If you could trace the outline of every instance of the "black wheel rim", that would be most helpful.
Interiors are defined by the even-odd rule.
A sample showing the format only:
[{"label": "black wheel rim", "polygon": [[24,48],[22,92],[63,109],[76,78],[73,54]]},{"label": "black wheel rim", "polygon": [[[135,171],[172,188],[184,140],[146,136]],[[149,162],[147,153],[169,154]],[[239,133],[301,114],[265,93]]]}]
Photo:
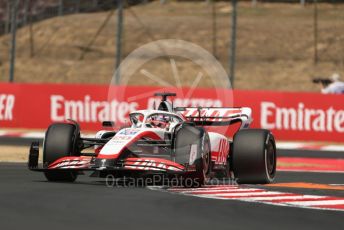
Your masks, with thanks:
[{"label": "black wheel rim", "polygon": [[210,159],[210,147],[208,142],[204,144],[204,148],[203,163],[203,170],[205,175],[207,175],[209,171]]},{"label": "black wheel rim", "polygon": [[269,175],[273,175],[275,172],[276,161],[275,150],[274,146],[272,142],[273,141],[269,141],[269,143],[267,147],[266,160],[267,168]]}]

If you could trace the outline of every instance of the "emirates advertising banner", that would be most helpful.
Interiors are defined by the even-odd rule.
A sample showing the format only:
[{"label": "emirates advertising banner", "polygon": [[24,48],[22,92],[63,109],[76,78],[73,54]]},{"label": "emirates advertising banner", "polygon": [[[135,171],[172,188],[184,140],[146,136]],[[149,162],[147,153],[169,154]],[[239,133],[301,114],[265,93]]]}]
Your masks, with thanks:
[{"label": "emirates advertising banner", "polygon": [[[63,122],[67,119],[72,119],[80,123],[82,130],[95,131],[102,129],[101,121],[114,121],[117,127],[128,124],[128,114],[136,110],[156,107],[161,98],[153,96],[155,92],[176,92],[174,88],[167,88],[140,86],[75,85],[57,84],[15,84],[1,83],[0,88],[0,128],[12,128],[45,129],[53,122]],[[230,90],[226,88],[208,89],[192,89],[192,93],[189,88],[178,88],[176,97],[171,98],[175,108],[179,106],[202,107],[251,107],[253,120],[251,127],[268,129],[272,131],[278,140],[322,141],[337,142],[343,142],[344,124],[344,95],[325,95],[314,93]]]}]

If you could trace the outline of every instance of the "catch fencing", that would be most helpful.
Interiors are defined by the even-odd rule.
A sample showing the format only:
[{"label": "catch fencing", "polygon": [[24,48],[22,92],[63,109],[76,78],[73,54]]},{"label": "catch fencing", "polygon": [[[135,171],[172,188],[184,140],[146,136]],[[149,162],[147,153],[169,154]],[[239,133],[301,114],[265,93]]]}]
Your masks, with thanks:
[{"label": "catch fencing", "polygon": [[[97,83],[106,84],[110,82],[118,64],[137,48],[147,43],[161,39],[179,39],[188,41],[200,46],[213,54],[225,69],[235,88],[246,89],[276,89],[290,91],[319,91],[311,82],[312,77],[328,76],[335,72],[344,75],[344,30],[343,1],[223,1],[175,1],[163,0],[159,1],[131,0],[116,1],[104,0],[52,0],[42,1],[15,0],[1,2],[0,30],[4,32],[0,39],[0,81],[31,82]],[[186,60],[177,60],[181,78],[181,84],[190,87],[197,73],[197,68]],[[172,79],[169,63],[158,62],[146,67],[158,76],[168,80]],[[159,83],[148,80],[138,73],[129,84],[136,85],[159,85]],[[17,17],[11,17],[10,13],[14,2],[18,2]],[[199,83],[199,87],[214,87],[204,78]],[[119,2],[123,3],[122,14],[120,14]],[[10,29],[19,27],[16,32]]]}]

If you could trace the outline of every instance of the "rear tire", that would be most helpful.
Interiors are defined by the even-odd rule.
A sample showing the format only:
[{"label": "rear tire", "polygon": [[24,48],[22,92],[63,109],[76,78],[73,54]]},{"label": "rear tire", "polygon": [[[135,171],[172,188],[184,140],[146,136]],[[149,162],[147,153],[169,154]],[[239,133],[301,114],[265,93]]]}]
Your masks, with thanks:
[{"label": "rear tire", "polygon": [[269,130],[259,129],[245,129],[237,132],[234,137],[233,144],[233,149],[231,158],[232,160],[231,165],[235,176],[238,180],[238,183],[257,184],[264,184],[273,182],[276,172],[276,148],[275,141],[273,136]]},{"label": "rear tire", "polygon": [[[73,124],[63,123],[56,123],[49,126],[45,136],[43,150],[43,164],[45,168],[46,168],[55,161],[63,157],[74,156],[80,155],[80,151],[78,149],[78,143],[80,136],[80,132],[77,126]],[[44,174],[48,181],[59,182],[74,182],[77,177],[77,172],[51,170],[53,171],[46,171]]]}]

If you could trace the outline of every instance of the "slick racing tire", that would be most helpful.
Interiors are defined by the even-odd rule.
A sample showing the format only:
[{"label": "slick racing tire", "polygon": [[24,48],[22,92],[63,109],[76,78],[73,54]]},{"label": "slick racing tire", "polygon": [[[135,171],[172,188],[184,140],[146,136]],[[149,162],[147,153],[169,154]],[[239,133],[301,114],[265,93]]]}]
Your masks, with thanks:
[{"label": "slick racing tire", "polygon": [[[46,168],[52,163],[58,159],[63,157],[74,156],[81,154],[78,150],[78,141],[80,137],[80,132],[77,126],[73,124],[65,123],[56,123],[51,125],[50,125],[45,135],[43,147],[43,164]],[[46,171],[44,174],[48,181],[59,182],[74,182],[77,177],[77,172],[65,171],[66,172],[54,170],[56,171]]]},{"label": "slick racing tire", "polygon": [[274,138],[270,131],[262,129],[245,129],[237,132],[234,137],[232,154],[231,158],[232,162],[231,163],[235,178],[236,178],[238,183],[255,184],[265,184],[273,182],[276,172],[276,147]]},{"label": "slick racing tire", "polygon": [[181,178],[182,185],[186,187],[199,187],[207,183],[211,169],[210,165],[211,159],[210,160],[211,154],[210,140],[208,134],[204,128],[200,127],[196,127],[186,124],[184,124],[176,128],[175,137],[175,143],[174,145],[176,162],[182,164],[187,164],[191,167],[194,167],[195,171],[193,172],[188,172]]}]

